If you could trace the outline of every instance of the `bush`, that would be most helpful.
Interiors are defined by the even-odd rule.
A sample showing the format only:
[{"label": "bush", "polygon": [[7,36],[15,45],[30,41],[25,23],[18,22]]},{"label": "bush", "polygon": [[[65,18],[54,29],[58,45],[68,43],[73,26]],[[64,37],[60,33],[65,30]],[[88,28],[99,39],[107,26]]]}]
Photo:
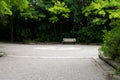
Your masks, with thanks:
[{"label": "bush", "polygon": [[105,54],[103,55],[108,56],[112,58],[113,60],[120,61],[120,27],[117,27],[111,30],[112,31],[105,32],[104,39],[103,38],[104,42],[100,49],[100,53]]},{"label": "bush", "polygon": [[88,27],[84,27],[80,28],[78,32],[77,33],[77,42],[80,43],[101,43],[102,42],[102,38],[103,34],[102,29],[100,29],[96,26],[92,26]]},{"label": "bush", "polygon": [[0,50],[0,57],[4,56],[5,54],[5,52],[1,52]]}]

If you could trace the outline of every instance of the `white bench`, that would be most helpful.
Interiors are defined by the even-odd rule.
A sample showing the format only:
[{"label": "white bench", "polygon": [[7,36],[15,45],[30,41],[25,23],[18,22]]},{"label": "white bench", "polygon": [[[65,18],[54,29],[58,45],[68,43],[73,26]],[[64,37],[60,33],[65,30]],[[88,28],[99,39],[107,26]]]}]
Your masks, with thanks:
[{"label": "white bench", "polygon": [[76,43],[76,39],[74,38],[63,38],[62,44],[63,43]]}]

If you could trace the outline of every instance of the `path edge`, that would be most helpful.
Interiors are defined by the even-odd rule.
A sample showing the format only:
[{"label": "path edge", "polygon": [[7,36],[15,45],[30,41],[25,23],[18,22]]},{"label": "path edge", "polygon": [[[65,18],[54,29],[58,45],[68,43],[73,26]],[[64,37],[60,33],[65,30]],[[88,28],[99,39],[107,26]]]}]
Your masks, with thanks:
[{"label": "path edge", "polygon": [[[117,67],[116,66],[120,65],[109,58],[101,55],[99,55],[99,58],[109,65],[110,66],[116,70]],[[120,80],[120,75],[116,75],[112,74],[115,72],[108,72],[108,75],[109,79],[107,80]]]}]

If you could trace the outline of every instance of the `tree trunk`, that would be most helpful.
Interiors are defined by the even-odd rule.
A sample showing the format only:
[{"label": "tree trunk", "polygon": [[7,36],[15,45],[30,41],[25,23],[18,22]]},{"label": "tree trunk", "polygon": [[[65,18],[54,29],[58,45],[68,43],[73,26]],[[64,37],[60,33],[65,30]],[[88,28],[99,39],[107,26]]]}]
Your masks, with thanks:
[{"label": "tree trunk", "polygon": [[56,26],[54,22],[54,27],[55,39],[57,36]]},{"label": "tree trunk", "polygon": [[10,30],[11,42],[15,41],[14,40],[13,31],[14,33],[13,22],[13,16],[10,16]]}]

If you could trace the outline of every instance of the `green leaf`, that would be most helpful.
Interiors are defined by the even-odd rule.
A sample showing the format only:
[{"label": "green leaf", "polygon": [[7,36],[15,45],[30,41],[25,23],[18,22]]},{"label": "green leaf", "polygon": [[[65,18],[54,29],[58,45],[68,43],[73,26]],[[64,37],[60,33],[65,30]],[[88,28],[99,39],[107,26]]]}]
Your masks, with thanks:
[{"label": "green leaf", "polygon": [[[59,21],[59,19],[64,18],[69,18],[70,9],[66,6],[64,2],[56,1],[53,7],[48,8],[48,10],[51,14],[53,16],[50,17],[49,21],[53,23]],[[55,20],[55,21],[54,22],[54,20]]]}]

